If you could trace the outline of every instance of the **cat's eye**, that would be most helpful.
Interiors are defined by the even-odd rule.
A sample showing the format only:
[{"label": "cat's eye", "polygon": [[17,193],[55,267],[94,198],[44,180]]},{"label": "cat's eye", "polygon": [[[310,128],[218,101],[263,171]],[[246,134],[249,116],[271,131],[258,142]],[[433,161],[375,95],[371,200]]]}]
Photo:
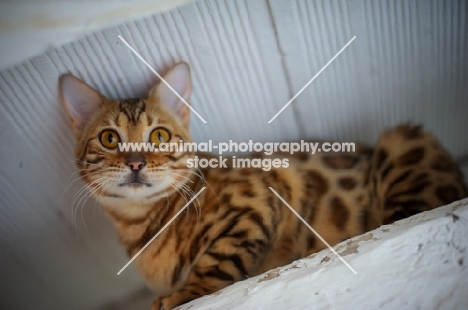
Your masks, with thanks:
[{"label": "cat's eye", "polygon": [[155,128],[151,133],[149,139],[152,144],[153,142],[155,146],[159,146],[161,143],[165,143],[169,141],[171,137],[169,132],[166,129],[162,128]]},{"label": "cat's eye", "polygon": [[101,142],[104,147],[111,149],[113,149],[117,147],[120,140],[119,136],[117,132],[113,130],[105,130],[101,133],[100,140]]}]

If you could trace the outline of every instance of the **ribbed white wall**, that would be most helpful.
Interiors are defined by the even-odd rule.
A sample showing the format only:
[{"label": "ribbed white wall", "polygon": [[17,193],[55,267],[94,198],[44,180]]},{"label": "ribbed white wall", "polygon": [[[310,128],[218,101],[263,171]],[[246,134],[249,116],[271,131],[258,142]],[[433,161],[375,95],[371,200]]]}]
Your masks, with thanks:
[{"label": "ribbed white wall", "polygon": [[[81,39],[0,72],[0,175],[0,309],[95,309],[140,292],[142,283],[134,270],[130,268],[117,277],[116,273],[127,260],[110,225],[91,199],[77,214],[76,234],[71,214],[72,197],[81,185],[78,181],[67,187],[75,178],[73,160],[74,140],[66,117],[57,100],[57,77],[70,70],[110,97],[142,97],[157,79],[116,36],[121,35],[158,71],[162,72],[176,62],[183,60],[190,63],[194,80],[193,106],[209,123],[204,125],[197,117],[192,116],[191,129],[196,140],[246,140],[273,141],[308,138],[359,140],[372,143],[383,128],[408,120],[424,124],[437,135],[457,158],[467,155],[468,78],[467,1],[309,1],[246,0],[224,1],[199,1],[176,10],[95,32]],[[356,40],[271,124],[266,123],[355,34]]]}]

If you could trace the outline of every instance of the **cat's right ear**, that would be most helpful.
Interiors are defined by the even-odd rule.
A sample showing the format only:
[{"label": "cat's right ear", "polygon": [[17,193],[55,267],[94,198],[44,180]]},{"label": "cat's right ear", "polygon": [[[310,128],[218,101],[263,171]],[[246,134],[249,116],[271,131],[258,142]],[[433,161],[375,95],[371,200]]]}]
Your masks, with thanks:
[{"label": "cat's right ear", "polygon": [[190,68],[188,64],[184,62],[180,62],[173,67],[169,72],[164,75],[164,79],[172,88],[171,90],[165,83],[161,82],[152,88],[149,93],[149,98],[155,98],[155,100],[163,104],[166,109],[176,117],[176,118],[183,126],[188,127],[190,115],[190,109],[188,105],[189,103],[192,91],[192,83],[191,79]]},{"label": "cat's right ear", "polygon": [[65,74],[59,77],[59,89],[61,102],[72,121],[73,133],[78,140],[82,136],[83,132],[91,117],[96,112],[101,108],[105,98],[98,92],[84,82],[77,78],[71,74]]}]

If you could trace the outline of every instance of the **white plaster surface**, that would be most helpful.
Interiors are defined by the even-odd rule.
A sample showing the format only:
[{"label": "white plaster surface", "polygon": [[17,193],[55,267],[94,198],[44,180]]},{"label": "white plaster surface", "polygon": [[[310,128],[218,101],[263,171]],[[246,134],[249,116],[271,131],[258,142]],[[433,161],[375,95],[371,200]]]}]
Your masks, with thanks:
[{"label": "white plaster surface", "polygon": [[201,298],[181,307],[181,309],[367,309],[468,309],[468,199],[461,201],[387,225],[339,244],[333,248],[358,272],[356,276],[328,249],[256,277],[232,285],[215,294]]}]

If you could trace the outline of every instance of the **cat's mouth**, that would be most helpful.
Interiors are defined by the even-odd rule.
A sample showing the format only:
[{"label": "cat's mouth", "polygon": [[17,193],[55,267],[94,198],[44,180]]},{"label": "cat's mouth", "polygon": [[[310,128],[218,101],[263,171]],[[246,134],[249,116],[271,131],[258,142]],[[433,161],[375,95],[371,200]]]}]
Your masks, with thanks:
[{"label": "cat's mouth", "polygon": [[146,182],[142,182],[138,180],[128,182],[120,183],[119,186],[128,186],[133,188],[146,187],[150,187],[151,185],[151,184]]},{"label": "cat's mouth", "polygon": [[151,185],[150,183],[146,182],[145,181],[139,174],[132,174],[126,181],[119,184],[119,186],[126,186],[134,188],[145,187],[150,187]]}]

